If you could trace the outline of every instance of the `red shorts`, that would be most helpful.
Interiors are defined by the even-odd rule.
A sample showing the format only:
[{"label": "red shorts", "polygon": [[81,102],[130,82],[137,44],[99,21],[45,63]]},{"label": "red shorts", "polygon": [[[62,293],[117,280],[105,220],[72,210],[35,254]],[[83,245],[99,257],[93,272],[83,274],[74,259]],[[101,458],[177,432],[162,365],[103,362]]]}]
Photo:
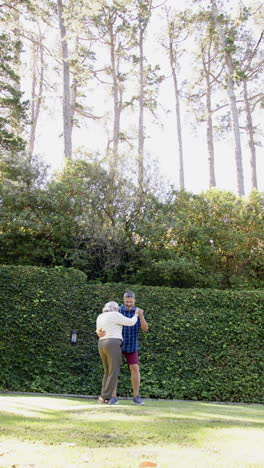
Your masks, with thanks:
[{"label": "red shorts", "polygon": [[128,365],[137,364],[139,364],[138,353],[139,352],[130,352],[132,353],[123,352],[123,354],[125,357]]}]

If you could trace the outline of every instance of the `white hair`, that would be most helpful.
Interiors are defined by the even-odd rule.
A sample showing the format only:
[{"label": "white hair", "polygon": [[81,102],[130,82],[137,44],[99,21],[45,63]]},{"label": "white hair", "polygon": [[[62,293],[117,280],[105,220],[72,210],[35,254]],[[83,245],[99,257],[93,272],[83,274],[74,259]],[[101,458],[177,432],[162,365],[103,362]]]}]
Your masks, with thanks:
[{"label": "white hair", "polygon": [[106,312],[117,311],[119,310],[119,306],[117,302],[113,301],[109,301],[111,302],[107,302],[104,306],[102,310],[102,312]]}]

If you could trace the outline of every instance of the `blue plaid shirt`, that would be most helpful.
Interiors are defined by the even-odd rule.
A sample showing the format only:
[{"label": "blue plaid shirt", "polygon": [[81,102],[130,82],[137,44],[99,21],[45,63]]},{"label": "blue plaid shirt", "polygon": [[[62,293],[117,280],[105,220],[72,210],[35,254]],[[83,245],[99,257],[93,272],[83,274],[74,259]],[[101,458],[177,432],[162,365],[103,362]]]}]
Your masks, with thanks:
[{"label": "blue plaid shirt", "polygon": [[[131,353],[133,352],[137,352],[139,348],[138,342],[138,338],[139,332],[141,325],[139,317],[137,321],[134,326],[123,326],[122,334],[123,336],[123,342],[122,351],[125,352]],[[123,304],[122,306],[120,306],[119,312],[126,317],[130,318],[133,317],[136,309],[136,307],[133,307],[129,312]]]}]

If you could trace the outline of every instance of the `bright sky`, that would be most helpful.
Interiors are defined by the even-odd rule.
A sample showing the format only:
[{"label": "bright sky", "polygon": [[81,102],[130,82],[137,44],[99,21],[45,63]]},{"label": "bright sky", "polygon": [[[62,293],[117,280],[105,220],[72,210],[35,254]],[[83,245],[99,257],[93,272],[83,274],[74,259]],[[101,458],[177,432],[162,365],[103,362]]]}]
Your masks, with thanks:
[{"label": "bright sky", "polygon": [[[153,123],[151,118],[146,116],[146,129],[149,137],[145,143],[145,151],[158,161],[162,175],[179,189],[178,170],[178,157],[176,129],[174,90],[172,80],[168,78],[162,83],[160,91],[160,100],[164,108],[172,110],[167,115],[164,111],[160,113],[161,124]],[[189,126],[190,114],[183,112],[183,143],[185,178],[186,189],[195,193],[208,189],[209,172],[206,139],[206,128],[204,124],[195,135]],[[52,167],[58,169],[62,167],[63,156],[62,115],[55,111],[59,106],[59,97],[54,105],[54,112],[43,113],[40,120],[38,130],[39,136],[37,150]],[[215,144],[215,158],[217,186],[221,189],[236,192],[236,183],[233,136],[231,132],[223,141]],[[106,135],[102,130],[102,122],[89,119],[79,130],[75,130],[73,136],[74,145],[86,147],[88,151],[97,151],[102,152],[102,148],[106,148]],[[246,194],[251,191],[250,174],[250,157],[246,137],[242,141],[244,173]],[[258,178],[259,190],[264,191],[264,153],[263,148],[257,147]],[[96,114],[104,113],[106,104],[101,95],[99,87],[98,92],[92,96],[87,94]],[[168,69],[168,63],[164,57],[164,52],[160,52],[157,47],[153,52],[152,63],[159,63]],[[184,0],[168,0],[169,4],[177,7],[186,6],[188,2]],[[160,25],[158,22],[155,26],[155,33],[159,33]]]}]

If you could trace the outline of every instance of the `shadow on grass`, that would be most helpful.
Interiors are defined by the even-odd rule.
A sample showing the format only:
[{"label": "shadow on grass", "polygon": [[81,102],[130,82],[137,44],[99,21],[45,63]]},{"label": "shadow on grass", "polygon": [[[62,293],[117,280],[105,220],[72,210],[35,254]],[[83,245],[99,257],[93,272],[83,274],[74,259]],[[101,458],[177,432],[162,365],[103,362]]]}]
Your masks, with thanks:
[{"label": "shadow on grass", "polygon": [[[15,438],[22,441],[29,440],[50,445],[60,444],[64,442],[74,443],[80,446],[99,447],[124,447],[148,445],[164,445],[177,444],[183,447],[196,445],[197,433],[204,428],[218,429],[229,428],[249,428],[264,429],[264,407],[228,406],[202,403],[172,402],[149,402],[143,407],[138,407],[127,404],[111,407],[104,405],[99,405],[95,402],[72,399],[65,400],[65,405],[70,403],[70,408],[43,408],[41,397],[35,397],[41,400],[33,399],[34,404],[30,404],[30,400],[14,400],[14,406],[8,407],[0,413],[0,429],[5,438]],[[18,414],[24,408],[25,414]]]}]

